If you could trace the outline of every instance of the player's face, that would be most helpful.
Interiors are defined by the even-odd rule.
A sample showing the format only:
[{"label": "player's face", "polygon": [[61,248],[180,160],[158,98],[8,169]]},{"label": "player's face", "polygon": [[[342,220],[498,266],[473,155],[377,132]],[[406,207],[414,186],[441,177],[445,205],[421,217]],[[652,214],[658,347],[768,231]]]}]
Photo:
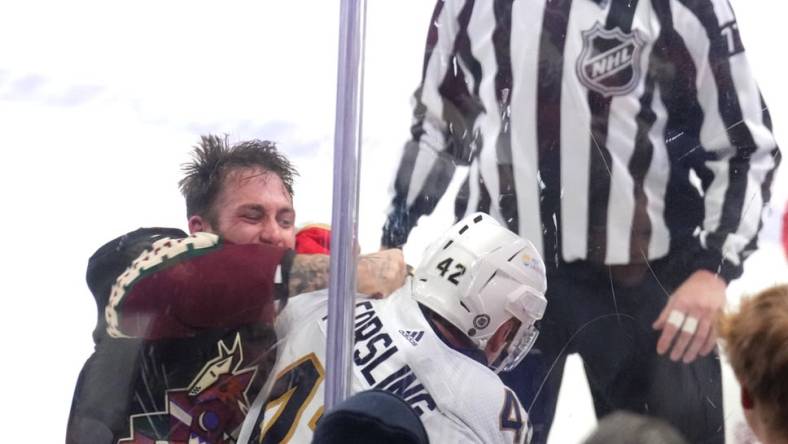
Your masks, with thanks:
[{"label": "player's face", "polygon": [[229,172],[215,204],[216,227],[206,224],[208,229],[203,231],[211,231],[236,244],[268,244],[280,247],[295,248],[295,213],[292,203],[292,199],[279,176],[259,168],[247,168]]},{"label": "player's face", "polygon": [[515,318],[511,318],[500,326],[488,342],[484,351],[489,365],[495,362],[501,354],[510,344],[521,325],[521,322]]}]

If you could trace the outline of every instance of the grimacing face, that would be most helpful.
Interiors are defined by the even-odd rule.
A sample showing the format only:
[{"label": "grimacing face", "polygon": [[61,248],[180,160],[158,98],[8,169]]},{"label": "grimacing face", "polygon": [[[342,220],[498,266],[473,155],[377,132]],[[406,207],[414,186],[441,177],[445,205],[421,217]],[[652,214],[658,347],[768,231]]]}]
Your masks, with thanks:
[{"label": "grimacing face", "polygon": [[201,216],[192,216],[189,220],[190,232],[205,231],[221,235],[225,240],[238,244],[266,244],[291,249],[295,247],[295,211],[292,204],[292,199],[280,177],[276,174],[258,167],[236,169],[229,172],[225,178],[224,183],[215,203],[214,211],[217,223],[215,227]]}]

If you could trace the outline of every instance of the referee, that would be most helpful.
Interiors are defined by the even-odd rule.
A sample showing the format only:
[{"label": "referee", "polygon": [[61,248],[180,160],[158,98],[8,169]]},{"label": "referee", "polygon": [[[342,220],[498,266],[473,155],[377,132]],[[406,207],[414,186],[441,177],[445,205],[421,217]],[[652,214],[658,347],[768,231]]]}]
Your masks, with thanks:
[{"label": "referee", "polygon": [[385,246],[401,246],[421,215],[431,214],[460,164],[467,175],[454,203],[457,219],[473,211],[486,211],[535,243],[548,265],[548,306],[536,346],[520,367],[503,377],[529,408],[536,443],[545,442],[552,422],[567,352],[581,354],[599,418],[620,409],[661,417],[675,426],[693,443],[724,443],[721,381],[714,323],[725,303],[726,284],[741,274],[743,261],[756,247],[763,209],[780,155],[772,134],[768,110],[751,75],[734,14],[725,0],[438,0],[429,28],[421,87],[416,91],[412,137],[406,144],[394,182],[394,194],[381,242]]}]

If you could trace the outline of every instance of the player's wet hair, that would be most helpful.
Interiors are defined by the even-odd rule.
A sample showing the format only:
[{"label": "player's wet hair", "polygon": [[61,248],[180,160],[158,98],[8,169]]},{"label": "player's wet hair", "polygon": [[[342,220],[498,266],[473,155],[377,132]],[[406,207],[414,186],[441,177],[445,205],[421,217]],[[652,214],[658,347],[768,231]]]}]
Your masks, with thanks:
[{"label": "player's wet hair", "polygon": [[227,135],[222,137],[210,134],[201,136],[201,142],[194,147],[193,158],[191,162],[183,164],[182,169],[185,175],[179,182],[180,189],[186,200],[187,217],[199,215],[216,224],[216,216],[214,206],[227,176],[231,172],[246,168],[257,168],[276,174],[282,181],[292,199],[293,193],[293,182],[298,173],[288,159],[278,151],[275,143],[265,140],[252,140],[231,144]]},{"label": "player's wet hair", "polygon": [[440,324],[443,328],[449,332],[453,339],[459,342],[462,347],[469,349],[478,348],[467,335],[450,322],[428,307],[419,303],[419,307],[424,315],[430,322]]},{"label": "player's wet hair", "polygon": [[757,405],[760,405],[761,418],[766,426],[784,438],[788,438],[788,284],[783,284],[765,290],[752,297],[744,298],[737,312],[722,317],[718,325],[730,363],[741,385],[747,389]]}]

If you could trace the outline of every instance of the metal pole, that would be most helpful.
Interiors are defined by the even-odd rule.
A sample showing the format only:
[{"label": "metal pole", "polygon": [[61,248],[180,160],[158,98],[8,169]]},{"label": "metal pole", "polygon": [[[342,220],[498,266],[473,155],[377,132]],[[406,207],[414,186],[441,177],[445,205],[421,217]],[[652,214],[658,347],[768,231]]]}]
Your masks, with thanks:
[{"label": "metal pole", "polygon": [[340,8],[340,27],[335,131],[331,250],[328,313],[326,363],[325,407],[326,411],[349,396],[350,387],[350,360],[353,343],[353,311],[356,288],[356,231],[358,216],[357,194],[358,184],[358,166],[360,161],[361,112],[363,76],[363,53],[366,0],[342,0]]}]

